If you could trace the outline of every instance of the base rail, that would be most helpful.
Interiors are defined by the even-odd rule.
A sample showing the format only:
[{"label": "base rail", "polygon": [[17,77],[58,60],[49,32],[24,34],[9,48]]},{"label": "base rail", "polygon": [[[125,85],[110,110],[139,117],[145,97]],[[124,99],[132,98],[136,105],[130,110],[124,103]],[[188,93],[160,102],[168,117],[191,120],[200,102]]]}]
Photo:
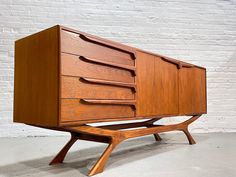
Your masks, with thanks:
[{"label": "base rail", "polygon": [[[84,124],[85,125],[81,125],[69,127],[64,127],[65,131],[71,132],[71,139],[67,143],[61,150],[54,158],[50,163],[50,165],[54,165],[63,162],[66,155],[69,150],[74,143],[79,139],[84,140],[105,143],[109,144],[105,150],[94,166],[93,166],[88,175],[92,176],[97,174],[103,172],[105,166],[107,162],[109,157],[118,144],[125,140],[132,138],[153,134],[156,141],[161,141],[161,138],[158,133],[173,131],[182,131],[186,136],[190,145],[195,144],[195,142],[193,138],[189,132],[188,127],[191,123],[198,119],[202,115],[196,115],[183,122],[175,124],[167,125],[159,125],[153,124],[157,121],[163,118],[163,117],[156,118],[141,122],[121,124],[117,124],[100,126],[95,127]],[[131,129],[133,128],[139,128],[137,129]]]}]

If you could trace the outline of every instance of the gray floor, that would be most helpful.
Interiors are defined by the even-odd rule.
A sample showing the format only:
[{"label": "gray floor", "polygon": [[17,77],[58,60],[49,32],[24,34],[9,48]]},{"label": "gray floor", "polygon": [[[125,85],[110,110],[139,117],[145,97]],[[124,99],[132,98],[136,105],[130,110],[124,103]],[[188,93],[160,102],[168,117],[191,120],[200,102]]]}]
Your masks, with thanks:
[{"label": "gray floor", "polygon": [[[122,143],[113,153],[106,167],[105,171],[101,174],[96,175],[96,177],[135,177],[139,176],[144,177],[236,177],[236,133],[213,133],[209,134],[195,134],[193,135],[198,144],[194,145],[188,145],[184,134],[161,134],[163,138],[163,142],[155,142],[153,136],[148,136],[129,140]],[[78,141],[73,147],[67,156],[64,164],[53,166],[48,166],[49,162],[60,148],[65,144],[69,137],[32,137],[28,138],[0,138],[0,177],[24,176],[45,177],[79,177],[86,176],[86,174],[95,162],[106,146],[102,144],[94,143],[83,141]]]}]

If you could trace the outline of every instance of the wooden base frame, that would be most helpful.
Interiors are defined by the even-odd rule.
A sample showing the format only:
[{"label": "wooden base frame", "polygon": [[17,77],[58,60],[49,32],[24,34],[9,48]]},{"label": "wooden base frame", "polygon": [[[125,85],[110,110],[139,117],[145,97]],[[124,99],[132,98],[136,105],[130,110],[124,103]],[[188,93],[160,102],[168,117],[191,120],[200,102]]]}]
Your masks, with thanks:
[{"label": "wooden base frame", "polygon": [[[154,121],[155,122],[163,118],[162,117],[148,120],[143,122],[133,123],[121,124],[101,126],[95,127],[87,125],[82,125],[74,127],[64,127],[65,131],[69,131],[71,134],[71,138],[68,142],[50,163],[50,165],[59,164],[57,163],[62,163],[68,151],[71,147],[78,139],[105,143],[109,144],[104,152],[90,171],[88,175],[91,176],[103,172],[105,166],[111,153],[118,144],[127,139],[152,134],[154,135],[156,141],[160,141],[161,137],[157,133],[179,130],[177,131],[183,131],[187,137],[189,144],[195,144],[195,142],[188,130],[188,126],[202,115],[196,115],[181,123],[169,125],[154,125]],[[130,129],[132,128],[138,128],[140,129]],[[147,128],[140,128],[145,126]]]}]

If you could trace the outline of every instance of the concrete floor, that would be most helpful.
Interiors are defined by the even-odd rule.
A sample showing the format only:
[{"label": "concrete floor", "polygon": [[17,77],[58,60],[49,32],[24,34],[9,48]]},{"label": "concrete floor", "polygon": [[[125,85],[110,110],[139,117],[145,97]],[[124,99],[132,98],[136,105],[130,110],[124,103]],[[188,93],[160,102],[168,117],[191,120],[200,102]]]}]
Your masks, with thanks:
[{"label": "concrete floor", "polygon": [[[175,177],[236,177],[236,133],[193,134],[197,144],[188,146],[186,138],[183,134],[169,134],[161,134],[163,139],[162,142],[155,142],[153,136],[148,136],[129,140],[122,143],[113,153],[103,173],[96,175],[96,177]],[[83,177],[93,165],[106,146],[102,144],[83,141],[78,141],[71,149],[67,156],[64,164],[53,166],[48,166],[49,162],[53,157],[67,141],[70,137],[30,137],[28,138],[0,138],[0,177],[11,177],[16,176],[21,177],[25,176],[29,177]]]}]

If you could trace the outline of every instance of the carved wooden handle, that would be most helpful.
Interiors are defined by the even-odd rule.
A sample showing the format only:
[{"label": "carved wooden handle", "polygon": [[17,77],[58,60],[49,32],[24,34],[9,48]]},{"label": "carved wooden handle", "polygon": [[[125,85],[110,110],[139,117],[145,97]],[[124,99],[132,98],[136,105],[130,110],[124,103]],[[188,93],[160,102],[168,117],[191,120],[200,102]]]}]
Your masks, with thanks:
[{"label": "carved wooden handle", "polygon": [[168,58],[162,57],[160,57],[162,60],[176,65],[178,68],[178,69],[182,69],[180,68],[185,67],[190,68],[194,66],[194,65],[183,62],[176,60]]},{"label": "carved wooden handle", "polygon": [[83,101],[88,103],[97,104],[103,104],[118,105],[129,105],[136,106],[136,100],[111,100],[95,99],[80,99]]},{"label": "carved wooden handle", "polygon": [[133,66],[121,64],[116,63],[112,62],[106,61],[101,60],[88,57],[80,56],[79,58],[82,60],[89,62],[95,62],[93,63],[103,64],[105,65],[119,68],[131,71],[136,75],[136,68]]},{"label": "carved wooden handle", "polygon": [[87,82],[102,84],[117,86],[126,87],[134,89],[135,92],[136,90],[136,84],[132,83],[128,83],[115,81],[105,80],[90,78],[85,77],[81,77],[79,78]]},{"label": "carved wooden handle", "polygon": [[109,44],[104,41],[100,41],[100,40],[90,36],[87,36],[83,34],[79,34],[79,37],[82,39],[90,42],[97,43],[104,46],[115,49],[116,50],[122,51],[123,52],[128,53],[133,57],[131,58],[136,59],[136,56],[134,51],[129,50],[125,47],[121,47],[121,46],[118,47],[114,45],[111,45],[109,42]]}]

